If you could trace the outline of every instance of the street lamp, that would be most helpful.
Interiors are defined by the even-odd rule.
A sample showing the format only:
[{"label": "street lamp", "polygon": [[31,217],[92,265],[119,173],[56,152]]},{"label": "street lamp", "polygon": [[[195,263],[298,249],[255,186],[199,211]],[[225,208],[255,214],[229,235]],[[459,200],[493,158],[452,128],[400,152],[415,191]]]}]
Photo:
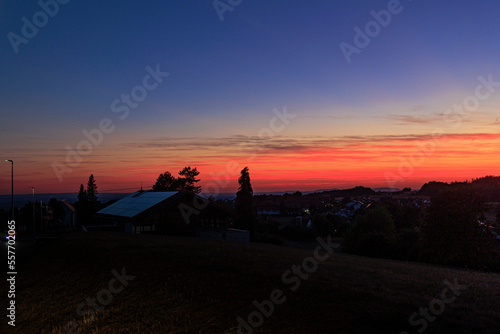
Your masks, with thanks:
[{"label": "street lamp", "polygon": [[40,225],[41,227],[40,228],[42,233],[43,227],[43,202],[41,199],[40,204],[40,212],[41,210],[40,219]]},{"label": "street lamp", "polygon": [[33,236],[35,239],[35,187],[31,187],[33,192]]},{"label": "street lamp", "polygon": [[14,220],[14,194],[13,177],[13,164],[14,164],[13,160],[7,159],[4,161],[12,163],[11,164],[11,200],[12,220]]}]

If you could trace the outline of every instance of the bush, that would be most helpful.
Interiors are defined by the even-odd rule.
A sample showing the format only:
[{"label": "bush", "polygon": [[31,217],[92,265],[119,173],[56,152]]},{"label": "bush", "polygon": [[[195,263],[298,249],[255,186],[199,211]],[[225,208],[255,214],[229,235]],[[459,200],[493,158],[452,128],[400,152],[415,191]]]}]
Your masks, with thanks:
[{"label": "bush", "polygon": [[420,251],[420,244],[421,234],[419,230],[415,228],[411,229],[403,229],[398,232],[396,236],[394,247],[394,258],[402,260],[418,260]]},{"label": "bush", "polygon": [[335,231],[335,229],[332,223],[328,220],[326,218],[323,214],[318,214],[313,217],[312,221],[312,225],[315,232],[318,236],[325,237],[329,235],[334,235]]},{"label": "bush", "polygon": [[385,258],[393,256],[393,251],[394,239],[390,236],[385,233],[379,232],[372,232],[362,236],[359,243],[357,251],[358,251],[360,255],[365,255],[373,257],[381,257]]},{"label": "bush", "polygon": [[391,257],[394,252],[395,231],[394,224],[394,220],[386,208],[380,206],[373,209],[369,210],[364,214],[357,216],[353,225],[345,234],[343,245],[342,249],[347,252],[355,254],[377,257]]},{"label": "bush", "polygon": [[433,198],[424,227],[422,243],[422,255],[424,260],[442,264],[454,265],[478,269],[489,270],[497,266],[498,260],[498,252],[494,238],[487,227],[481,227],[478,223],[478,219],[485,209],[485,199],[469,189],[447,191]]},{"label": "bush", "polygon": [[337,237],[342,237],[346,232],[350,225],[347,219],[348,218],[343,217],[339,215],[328,215],[327,218],[330,223],[333,227],[333,235]]}]

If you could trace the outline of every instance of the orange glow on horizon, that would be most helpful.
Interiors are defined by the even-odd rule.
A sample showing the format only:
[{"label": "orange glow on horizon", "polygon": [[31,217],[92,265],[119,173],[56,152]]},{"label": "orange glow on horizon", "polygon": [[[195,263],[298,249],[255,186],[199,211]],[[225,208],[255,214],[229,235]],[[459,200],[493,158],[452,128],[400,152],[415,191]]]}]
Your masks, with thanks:
[{"label": "orange glow on horizon", "polygon": [[[21,157],[14,157],[15,193],[30,193],[31,186],[35,186],[38,193],[52,193],[77,192],[80,184],[86,184],[89,175],[93,172],[100,192],[131,192],[143,185],[144,189],[149,189],[159,174],[169,170],[174,176],[185,166],[197,167],[200,172],[201,185],[204,191],[212,193],[236,192],[240,169],[249,166],[254,192],[309,190],[340,188],[348,188],[360,185],[374,188],[392,186],[386,175],[396,181],[393,185],[399,188],[406,187],[419,188],[427,181],[462,181],[487,175],[499,175],[500,157],[498,153],[500,145],[500,134],[465,134],[436,137],[381,139],[374,138],[330,142],[326,141],[304,140],[292,147],[257,147],[247,152],[231,146],[204,150],[159,150],[155,148],[143,149],[136,160],[127,160],[127,153],[115,154],[104,151],[91,157],[86,157],[80,166],[65,174],[63,182],[57,180],[49,159],[41,160],[36,163],[23,161]],[[10,195],[10,165],[4,164],[0,176],[1,195]]]}]

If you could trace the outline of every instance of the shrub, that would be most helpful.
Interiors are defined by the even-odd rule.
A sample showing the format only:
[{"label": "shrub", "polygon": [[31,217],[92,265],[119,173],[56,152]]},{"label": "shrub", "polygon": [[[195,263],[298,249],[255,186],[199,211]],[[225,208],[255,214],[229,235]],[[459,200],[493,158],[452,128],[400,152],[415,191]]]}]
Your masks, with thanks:
[{"label": "shrub", "polygon": [[422,255],[424,260],[437,263],[462,266],[479,269],[487,269],[495,267],[498,260],[498,252],[495,248],[495,241],[487,227],[483,227],[478,223],[478,219],[485,209],[485,201],[483,197],[469,189],[445,191],[432,199],[427,218],[424,227],[422,243]]},{"label": "shrub", "polygon": [[397,232],[394,247],[394,258],[404,260],[418,260],[420,251],[421,232],[416,228],[406,228]]},{"label": "shrub", "polygon": [[395,234],[394,220],[386,208],[380,206],[369,210],[364,214],[357,216],[353,225],[345,234],[343,246],[343,250],[350,253],[369,256],[380,257],[392,257]]}]

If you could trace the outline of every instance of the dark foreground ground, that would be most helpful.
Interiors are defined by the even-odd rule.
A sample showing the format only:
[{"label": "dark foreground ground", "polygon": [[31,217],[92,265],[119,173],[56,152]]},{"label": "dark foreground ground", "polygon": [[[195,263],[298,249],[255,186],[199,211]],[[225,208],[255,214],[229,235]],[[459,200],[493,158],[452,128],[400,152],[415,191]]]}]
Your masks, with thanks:
[{"label": "dark foreground ground", "polygon": [[[238,316],[257,327],[240,328],[240,333],[415,333],[428,333],[500,333],[500,275],[439,266],[367,258],[335,253],[319,263],[316,271],[313,262],[306,260],[310,273],[307,279],[288,272],[295,265],[301,265],[306,258],[314,256],[314,249],[301,249],[261,244],[239,244],[203,239],[99,233],[80,233],[65,236],[33,252],[29,243],[18,257],[18,271],[16,293],[16,327],[6,326],[7,286],[2,279],[0,301],[4,313],[0,333],[238,333]],[[281,304],[266,303],[260,314],[252,301],[270,300],[271,296]],[[450,290],[444,280],[460,285],[462,290]],[[93,309],[102,309],[93,316]],[[127,276],[122,278],[122,267]],[[260,316],[265,320],[260,326]],[[317,255],[326,256],[323,251]]]}]

